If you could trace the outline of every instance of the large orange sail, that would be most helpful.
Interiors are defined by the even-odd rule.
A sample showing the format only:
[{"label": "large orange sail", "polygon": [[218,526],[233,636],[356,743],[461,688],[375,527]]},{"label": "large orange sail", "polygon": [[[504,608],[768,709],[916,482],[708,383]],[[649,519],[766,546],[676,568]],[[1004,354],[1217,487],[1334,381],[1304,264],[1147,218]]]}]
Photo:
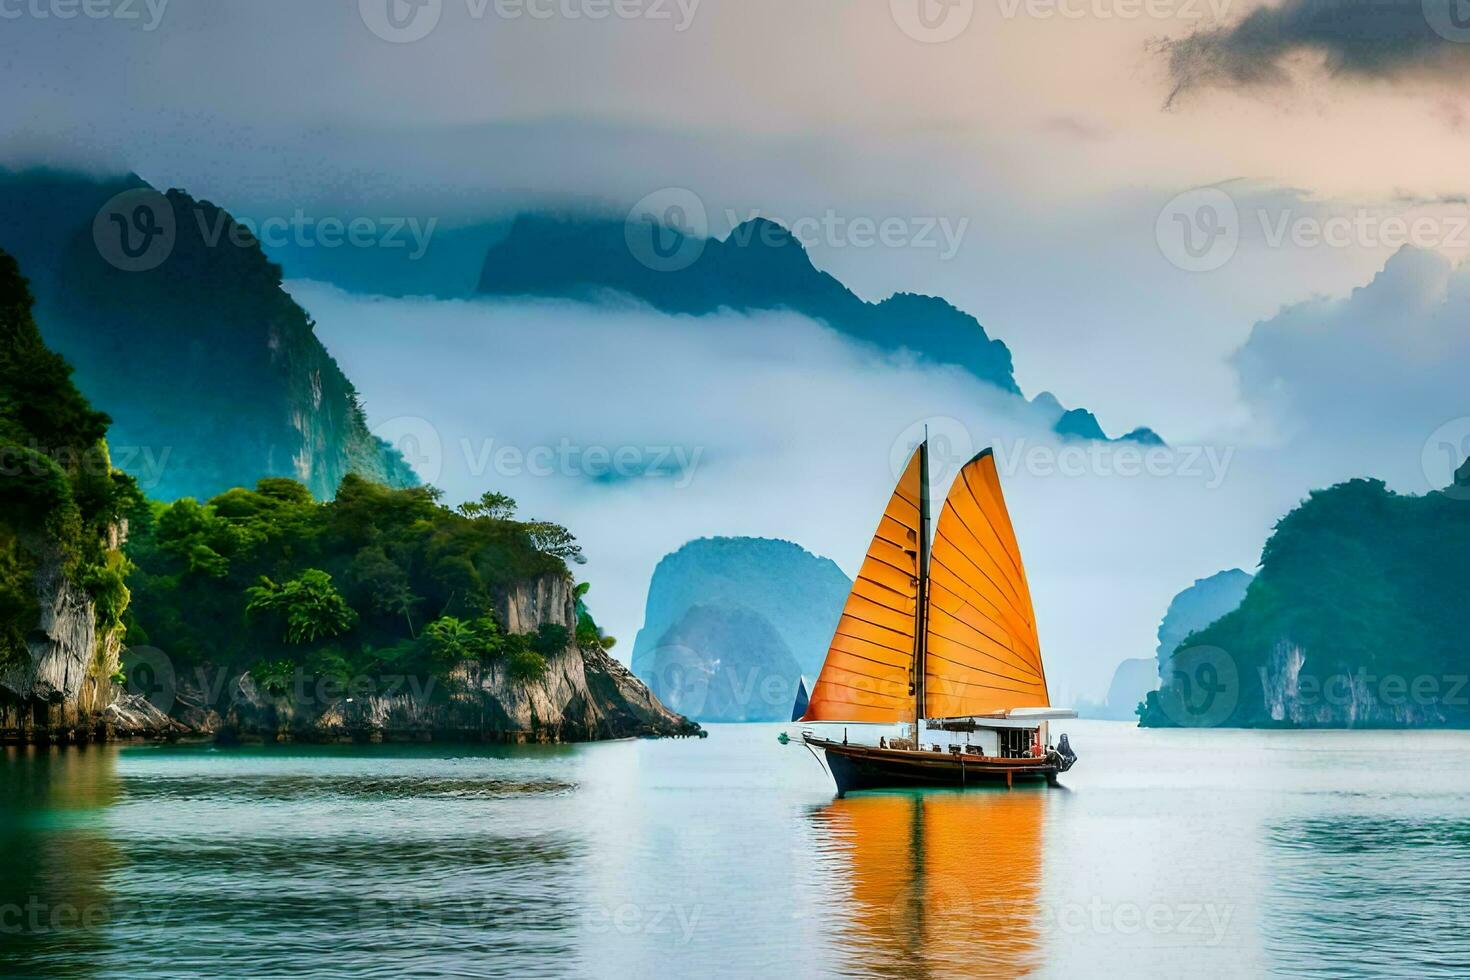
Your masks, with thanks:
[{"label": "large orange sail", "polygon": [[909,460],[886,509],[854,583],[802,721],[839,721],[885,723],[913,720],[914,709],[912,678],[920,568],[921,502],[924,480],[921,451],[915,451]]},{"label": "large orange sail", "polygon": [[1019,707],[1047,707],[1049,701],[1033,607],[1014,530],[1004,500],[993,455],[988,449],[967,463],[957,475],[938,519],[929,565],[925,667],[925,718],[948,718],[992,714]]}]

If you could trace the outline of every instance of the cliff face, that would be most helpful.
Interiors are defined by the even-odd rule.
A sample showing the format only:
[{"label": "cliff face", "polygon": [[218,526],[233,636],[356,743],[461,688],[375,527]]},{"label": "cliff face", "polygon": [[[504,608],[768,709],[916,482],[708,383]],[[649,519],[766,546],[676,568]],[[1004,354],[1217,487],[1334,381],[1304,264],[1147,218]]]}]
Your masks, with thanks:
[{"label": "cliff face", "polygon": [[791,542],[756,538],[717,538],[694,540],[661,560],[651,580],[643,625],[635,641],[631,664],[635,673],[649,682],[655,694],[701,720],[718,721],[787,720],[801,674],[814,677],[819,670],[852,583],[832,560],[815,556]]},{"label": "cliff face", "polygon": [[[311,689],[274,697],[261,690],[248,673],[234,677],[222,687],[220,703],[210,704],[198,685],[183,683],[171,712],[181,723],[228,738],[279,740],[384,740],[472,739],[553,742],[648,736],[698,735],[699,727],[666,708],[641,682],[599,648],[581,649],[572,638],[561,650],[547,657],[547,671],[538,681],[512,679],[505,664],[461,664],[446,678],[406,678],[393,693],[321,698]],[[520,583],[497,594],[497,616],[510,633],[532,633],[546,623],[574,630],[576,598],[568,575],[551,573]]]},{"label": "cliff face", "polygon": [[33,319],[31,296],[14,258],[0,250],[0,486],[0,741],[84,741],[106,732],[103,713],[114,697],[113,675],[119,670],[120,618],[128,599],[121,548],[126,526],[120,514],[137,498],[130,480],[112,471],[104,438],[108,419],[90,407],[71,382],[69,365],[44,345]]},{"label": "cliff face", "polygon": [[[87,741],[107,735],[104,712],[118,694],[111,677],[120,669],[121,628],[99,626],[94,599],[71,578],[63,573],[57,549],[48,546],[35,574],[35,596],[40,615],[26,638],[26,658],[13,658],[7,669],[0,670],[0,741],[55,742]],[[116,548],[120,542],[116,537],[111,544]]]},{"label": "cliff face", "polygon": [[1116,669],[1104,700],[1100,703],[1083,700],[1078,701],[1076,708],[1080,717],[1110,720],[1134,720],[1137,716],[1137,707],[1145,698],[1148,692],[1158,687],[1157,661],[1152,658],[1131,658],[1121,662]]},{"label": "cliff face", "polygon": [[797,693],[802,669],[773,625],[762,615],[749,608],[696,605],[687,610],[682,618],[665,632],[655,650],[649,667],[653,688],[676,709],[700,721],[738,722],[788,721]]},{"label": "cliff face", "polygon": [[1392,493],[1378,480],[1355,480],[1318,492],[1280,521],[1262,553],[1261,568],[1238,607],[1176,647],[1168,658],[1161,688],[1148,696],[1141,724],[1162,727],[1377,727],[1470,726],[1470,667],[1463,650],[1463,600],[1470,582],[1465,556],[1470,550],[1470,510],[1459,487],[1418,497]]},{"label": "cliff face", "polygon": [[[356,391],[315,335],[310,318],[281,287],[281,270],[267,260],[255,239],[226,212],[177,190],[159,194],[136,177],[99,181],[70,175],[35,172],[0,176],[0,244],[18,255],[32,279],[40,322],[48,343],[75,366],[78,388],[113,420],[110,437],[117,465],[137,478],[144,491],[155,498],[208,497],[266,476],[288,476],[304,482],[318,498],[330,498],[349,471],[391,486],[414,486],[417,478],[399,453],[369,433]],[[166,229],[148,238],[137,227]],[[126,248],[139,249],[152,242],[136,260]]]}]

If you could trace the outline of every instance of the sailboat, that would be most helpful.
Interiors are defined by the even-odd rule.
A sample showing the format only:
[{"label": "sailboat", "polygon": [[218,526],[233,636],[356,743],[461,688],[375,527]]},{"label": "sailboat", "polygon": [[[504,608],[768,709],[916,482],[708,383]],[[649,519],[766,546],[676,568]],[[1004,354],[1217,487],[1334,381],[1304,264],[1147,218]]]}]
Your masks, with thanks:
[{"label": "sailboat", "polygon": [[905,726],[899,738],[880,737],[877,744],[850,743],[846,727],[840,741],[803,730],[800,738],[810,749],[823,752],[839,791],[925,785],[956,786],[1036,780],[1054,781],[1077,761],[1065,733],[1054,746],[1049,739],[1049,721],[1076,717],[1075,712],[1051,707],[1030,592],[992,451],[983,450],[960,469],[946,498],[931,543],[927,438],[911,455],[884,512],[848,598],[800,722]]}]

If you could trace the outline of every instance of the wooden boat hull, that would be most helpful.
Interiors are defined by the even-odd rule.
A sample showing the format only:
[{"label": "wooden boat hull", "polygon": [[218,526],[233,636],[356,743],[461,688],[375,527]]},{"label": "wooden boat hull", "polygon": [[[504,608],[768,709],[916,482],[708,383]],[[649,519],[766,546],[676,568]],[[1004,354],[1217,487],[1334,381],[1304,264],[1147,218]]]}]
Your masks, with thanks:
[{"label": "wooden boat hull", "polygon": [[804,739],[809,746],[823,750],[840,795],[857,790],[924,786],[958,787],[988,785],[1013,785],[1017,782],[1038,781],[1054,782],[1063,765],[1056,757],[1023,758],[1016,759],[985,757],[973,754],[893,749],[836,742],[807,735]]}]

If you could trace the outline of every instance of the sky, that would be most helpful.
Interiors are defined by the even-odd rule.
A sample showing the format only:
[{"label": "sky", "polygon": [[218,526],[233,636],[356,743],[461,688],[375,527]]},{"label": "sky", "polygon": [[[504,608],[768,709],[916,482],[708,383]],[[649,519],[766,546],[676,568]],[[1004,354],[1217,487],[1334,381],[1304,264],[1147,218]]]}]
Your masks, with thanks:
[{"label": "sky", "polygon": [[[1020,477],[1015,509],[1034,524],[1033,589],[1076,693],[1097,694],[1117,659],[1152,652],[1152,632],[1172,592],[1225,566],[1252,567],[1272,522],[1313,487],[1354,475],[1378,475],[1420,493],[1443,474],[1432,446],[1461,445],[1454,367],[1466,335],[1460,259],[1467,247],[1468,38],[1441,0],[1289,0],[1280,4],[1194,0],[276,0],[0,0],[0,162],[132,171],[251,215],[420,216],[446,229],[535,207],[626,209],[667,187],[692,191],[716,234],[754,214],[823,226],[808,244],[815,262],[870,300],[901,289],[946,296],[1011,346],[1021,387],[1093,409],[1111,433],[1147,424],[1180,449],[1232,451],[1229,479],[1210,491],[1182,479]],[[685,487],[675,522],[636,543],[612,533],[670,487],[539,479],[519,495],[590,542],[595,565],[620,547],[637,556],[609,566],[609,616],[631,640],[653,560],[700,531],[784,534],[853,568],[870,526],[865,509],[879,479],[889,444],[916,419],[954,417],[975,440],[1009,424],[969,380],[873,362],[810,323],[813,365],[799,372],[761,358],[761,322],[700,331],[694,350],[676,342],[690,331],[651,313],[366,299],[315,282],[291,285],[364,395],[373,418],[430,417],[436,426],[525,443],[706,446],[698,482],[751,488],[735,498]],[[642,409],[625,380],[650,368],[599,348],[607,322],[659,353],[681,351],[681,378],[703,377],[711,355],[726,361],[699,389],[674,385],[679,405],[709,405],[710,432],[665,432],[667,401]],[[861,466],[846,519],[818,522],[751,501],[755,488],[800,472],[813,499],[822,472]],[[859,243],[848,229],[859,219],[964,228],[953,249]],[[836,393],[894,392],[852,403],[853,422],[807,423],[817,404],[791,397],[773,419],[757,392],[821,385]],[[475,379],[523,360],[526,381],[491,394]],[[537,352],[528,323],[564,340]],[[471,364],[454,350],[485,345]],[[467,492],[486,472],[456,477]]]}]

